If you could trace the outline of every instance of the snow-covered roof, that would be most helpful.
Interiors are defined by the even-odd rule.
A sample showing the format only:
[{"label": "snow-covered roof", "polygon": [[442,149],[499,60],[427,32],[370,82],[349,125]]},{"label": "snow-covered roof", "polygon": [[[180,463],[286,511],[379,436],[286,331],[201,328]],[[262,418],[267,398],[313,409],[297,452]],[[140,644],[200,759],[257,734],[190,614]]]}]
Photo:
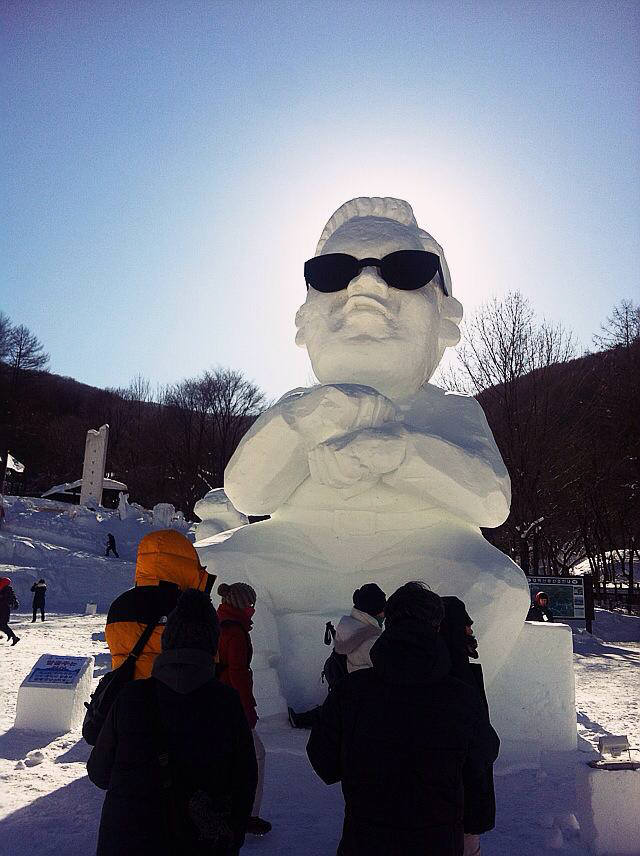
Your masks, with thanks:
[{"label": "snow-covered roof", "polygon": [[[56,485],[41,495],[43,499],[48,496],[63,493],[73,493],[75,489],[82,487],[82,478],[73,482]],[[127,485],[114,479],[104,478],[103,483],[103,490],[129,491]]]}]

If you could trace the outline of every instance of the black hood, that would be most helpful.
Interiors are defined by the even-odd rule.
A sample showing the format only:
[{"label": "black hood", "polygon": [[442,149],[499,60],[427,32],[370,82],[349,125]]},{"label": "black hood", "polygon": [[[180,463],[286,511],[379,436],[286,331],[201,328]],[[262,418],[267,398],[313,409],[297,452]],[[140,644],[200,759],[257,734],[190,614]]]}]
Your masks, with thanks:
[{"label": "black hood", "polygon": [[371,649],[371,659],[375,673],[386,683],[402,685],[423,685],[437,682],[450,673],[451,661],[445,644],[435,630],[426,625],[424,621],[413,619],[403,619],[386,628]]},{"label": "black hood", "polygon": [[212,654],[196,649],[176,648],[162,653],[156,657],[152,670],[152,676],[175,692],[185,694],[192,692],[215,677],[215,663]]}]

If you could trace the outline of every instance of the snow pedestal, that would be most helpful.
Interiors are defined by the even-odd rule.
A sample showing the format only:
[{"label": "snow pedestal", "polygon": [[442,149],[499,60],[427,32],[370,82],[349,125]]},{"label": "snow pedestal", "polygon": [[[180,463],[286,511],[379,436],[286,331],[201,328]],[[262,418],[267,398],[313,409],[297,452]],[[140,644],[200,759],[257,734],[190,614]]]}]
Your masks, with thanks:
[{"label": "snow pedestal", "polygon": [[585,820],[586,831],[591,841],[592,852],[604,856],[638,856],[640,852],[640,771],[626,770],[595,770],[584,765],[579,778],[578,785],[581,790],[581,802],[591,813]]},{"label": "snow pedestal", "polygon": [[44,654],[38,660],[19,688],[16,711],[15,728],[54,733],[64,733],[72,730],[81,725],[85,714],[84,702],[89,700],[92,688],[94,658]]},{"label": "snow pedestal", "polygon": [[487,688],[492,722],[501,739],[501,759],[504,764],[527,762],[527,766],[536,766],[540,750],[561,752],[575,750],[577,742],[572,636],[568,625],[525,622],[507,661]]}]

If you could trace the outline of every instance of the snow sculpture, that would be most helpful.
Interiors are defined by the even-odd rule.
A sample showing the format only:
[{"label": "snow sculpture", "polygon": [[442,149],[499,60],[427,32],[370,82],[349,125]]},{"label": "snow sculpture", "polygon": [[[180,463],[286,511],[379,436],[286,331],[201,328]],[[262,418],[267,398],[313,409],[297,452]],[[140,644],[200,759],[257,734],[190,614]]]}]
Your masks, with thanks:
[{"label": "snow sculpture", "polygon": [[524,572],[481,536],[480,527],[497,527],[509,515],[510,480],[480,405],[471,397],[448,393],[428,383],[446,348],[458,343],[462,305],[452,296],[450,275],[441,246],[418,226],[408,203],[392,198],[357,198],[340,207],[326,225],[315,255],[344,254],[373,263],[399,250],[427,251],[439,257],[439,272],[426,284],[409,291],[388,285],[379,264],[361,265],[345,288],[327,293],[311,287],[296,317],[296,344],[306,347],[320,386],[291,390],[261,416],[244,437],[225,471],[225,491],[235,506],[247,515],[271,515],[271,519],[208,539],[200,550],[203,561],[225,581],[248,578],[259,594],[254,645],[278,671],[285,698],[295,706],[309,705],[324,698],[325,690],[318,679],[326,652],[321,643],[324,622],[349,610],[353,589],[374,580],[388,593],[410,579],[424,579],[437,593],[462,597],[474,619],[487,681],[497,673],[520,633],[530,600]]},{"label": "snow sculpture", "polygon": [[120,491],[118,501],[118,516],[121,521],[129,518],[135,516],[135,511],[129,503],[128,498],[129,494],[126,492]]},{"label": "snow sculpture", "polygon": [[37,661],[19,688],[16,708],[15,727],[51,733],[65,733],[79,727],[84,719],[85,709],[84,703],[88,700],[92,689],[94,658],[90,657],[44,654]]},{"label": "snow sculpture", "polygon": [[196,540],[206,539],[221,532],[244,525],[248,523],[247,517],[239,512],[229,500],[223,488],[217,488],[211,490],[200,500],[194,505],[194,513],[203,521],[196,526]]},{"label": "snow sculpture", "polygon": [[91,429],[87,431],[80,500],[80,505],[95,508],[102,504],[103,486],[109,431],[109,427],[106,423],[98,431]]},{"label": "snow sculpture", "polygon": [[152,512],[153,516],[153,528],[170,528],[175,514],[175,507],[169,503],[157,503],[153,508]]}]

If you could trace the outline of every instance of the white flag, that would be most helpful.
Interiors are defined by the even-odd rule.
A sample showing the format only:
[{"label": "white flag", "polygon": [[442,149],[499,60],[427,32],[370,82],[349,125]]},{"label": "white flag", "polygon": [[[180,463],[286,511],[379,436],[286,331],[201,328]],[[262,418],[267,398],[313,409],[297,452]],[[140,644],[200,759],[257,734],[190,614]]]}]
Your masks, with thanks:
[{"label": "white flag", "polygon": [[16,472],[23,472],[25,468],[24,465],[17,460],[8,452],[7,455],[7,464],[6,466],[7,470],[12,470]]}]

